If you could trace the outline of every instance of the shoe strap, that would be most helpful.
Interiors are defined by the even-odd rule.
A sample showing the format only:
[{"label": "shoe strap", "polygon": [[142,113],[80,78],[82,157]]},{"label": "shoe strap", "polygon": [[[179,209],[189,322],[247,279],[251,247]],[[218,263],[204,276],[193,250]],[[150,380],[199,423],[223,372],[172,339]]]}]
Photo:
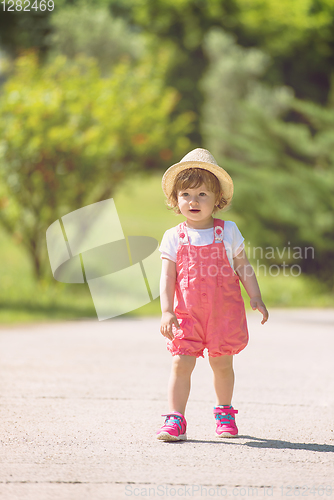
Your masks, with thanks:
[{"label": "shoe strap", "polygon": [[233,422],[235,421],[235,417],[234,415],[226,414],[228,415],[218,414],[215,417],[217,421],[218,421],[222,424],[229,423],[233,421]]},{"label": "shoe strap", "polygon": [[[175,413],[172,413],[168,414],[164,414],[160,416],[166,417],[166,419],[164,425],[170,425],[176,424],[179,428],[181,432],[181,422],[185,421],[184,417],[176,414]],[[171,423],[172,417],[174,421],[173,424],[171,424]]]}]

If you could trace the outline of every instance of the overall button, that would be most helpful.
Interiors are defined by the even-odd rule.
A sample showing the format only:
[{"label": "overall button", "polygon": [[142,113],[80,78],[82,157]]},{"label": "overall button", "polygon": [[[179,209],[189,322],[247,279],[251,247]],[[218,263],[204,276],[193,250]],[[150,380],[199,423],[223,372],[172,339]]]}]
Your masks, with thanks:
[{"label": "overall button", "polygon": [[202,283],[204,281],[206,280],[203,278],[201,278]]},{"label": "overall button", "polygon": [[202,296],[206,296],[206,293],[202,293]]}]

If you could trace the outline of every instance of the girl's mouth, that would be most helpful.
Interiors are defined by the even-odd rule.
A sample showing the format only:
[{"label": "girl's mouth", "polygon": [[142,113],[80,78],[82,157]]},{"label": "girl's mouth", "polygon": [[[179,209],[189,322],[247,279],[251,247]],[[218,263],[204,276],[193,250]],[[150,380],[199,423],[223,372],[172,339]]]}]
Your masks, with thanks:
[{"label": "girl's mouth", "polygon": [[198,209],[190,209],[190,212],[195,213],[197,213],[201,211]]}]

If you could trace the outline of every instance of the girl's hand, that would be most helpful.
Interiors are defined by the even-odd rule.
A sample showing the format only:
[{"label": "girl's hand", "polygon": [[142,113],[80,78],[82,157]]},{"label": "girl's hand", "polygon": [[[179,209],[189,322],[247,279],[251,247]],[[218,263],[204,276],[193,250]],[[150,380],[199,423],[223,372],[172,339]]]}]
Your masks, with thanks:
[{"label": "girl's hand", "polygon": [[261,297],[254,297],[250,299],[250,304],[253,310],[258,310],[262,313],[263,317],[261,324],[263,324],[268,320],[269,314],[267,310],[265,305],[262,300]]},{"label": "girl's hand", "polygon": [[177,329],[181,329],[176,316],[174,313],[166,312],[162,314],[162,316],[160,330],[161,334],[167,338],[171,340],[173,340],[174,336],[172,330],[172,325],[174,324]]}]

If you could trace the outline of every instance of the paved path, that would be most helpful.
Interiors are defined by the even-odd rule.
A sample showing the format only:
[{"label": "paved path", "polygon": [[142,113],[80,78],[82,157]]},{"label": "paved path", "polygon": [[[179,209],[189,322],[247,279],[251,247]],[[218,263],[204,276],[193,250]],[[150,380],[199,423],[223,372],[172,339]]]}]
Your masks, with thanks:
[{"label": "paved path", "polygon": [[88,321],[9,328],[0,327],[0,419],[1,431],[0,498],[7,500],[115,500],[129,498],[170,498],[275,497],[334,498],[334,310],[273,310],[267,325],[260,325],[260,313],[248,313],[251,340],[249,346],[235,358],[236,384],[234,405],[238,410],[239,438],[223,440],[215,437],[212,412],[214,399],[211,374],[207,359],[200,359],[194,372],[191,395],[187,410],[188,442],[164,443],[155,439],[155,432],[162,423],[161,413],[167,412],[166,389],[170,365],[170,356],[159,333],[159,319],[117,319],[103,322]]}]

